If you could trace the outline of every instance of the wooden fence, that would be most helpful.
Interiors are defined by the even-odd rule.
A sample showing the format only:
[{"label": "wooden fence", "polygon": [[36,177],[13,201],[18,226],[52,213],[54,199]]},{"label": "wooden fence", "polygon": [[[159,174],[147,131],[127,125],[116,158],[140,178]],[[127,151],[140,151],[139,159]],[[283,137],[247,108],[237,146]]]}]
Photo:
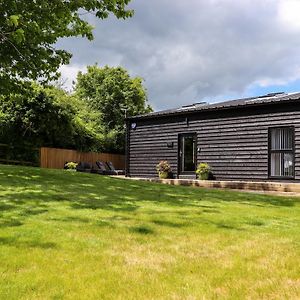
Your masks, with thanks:
[{"label": "wooden fence", "polygon": [[42,147],[40,150],[40,168],[48,168],[59,169],[63,168],[65,163],[70,161],[77,162],[81,161],[93,163],[98,160],[105,161],[111,161],[117,169],[125,169],[125,157],[124,155],[104,153],[87,152],[87,153],[74,150]]}]

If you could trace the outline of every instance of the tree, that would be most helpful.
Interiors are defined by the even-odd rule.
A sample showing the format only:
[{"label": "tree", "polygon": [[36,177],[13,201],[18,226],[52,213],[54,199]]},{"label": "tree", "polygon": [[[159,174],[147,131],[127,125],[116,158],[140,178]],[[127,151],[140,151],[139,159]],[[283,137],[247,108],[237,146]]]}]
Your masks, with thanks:
[{"label": "tree", "polygon": [[68,64],[72,55],[66,51],[55,48],[55,44],[59,38],[80,36],[93,40],[92,27],[84,18],[84,15],[88,13],[92,14],[101,19],[107,18],[110,12],[118,18],[125,18],[133,16],[133,11],[125,9],[130,0],[38,0],[31,1],[22,0],[0,0],[0,94],[7,94],[26,83],[23,79],[38,79],[42,81],[52,80],[57,79],[59,75],[57,71],[61,64]]},{"label": "tree", "polygon": [[128,116],[132,116],[145,113],[152,111],[152,109],[147,103],[147,94],[145,89],[142,84],[143,80],[139,77],[131,78],[126,70],[120,67],[110,67],[106,66],[102,68],[96,65],[87,67],[87,73],[78,72],[77,83],[75,89],[76,95],[93,109],[100,113],[100,117],[99,121],[103,130],[106,151],[120,152],[124,152],[125,128],[124,130],[125,110]]},{"label": "tree", "polygon": [[43,86],[37,83],[29,82],[27,87],[20,93],[15,92],[9,95],[0,95],[0,143],[9,144],[15,148],[16,154],[24,159],[30,155],[30,151],[24,151],[21,149],[44,146],[75,149],[86,151],[101,151],[121,153],[124,151],[125,130],[124,126],[125,108],[129,116],[149,112],[151,108],[147,103],[146,92],[142,84],[142,78],[131,78],[126,70],[119,68],[115,68],[91,66],[86,74],[79,73],[76,88],[76,93],[70,94],[54,86]]},{"label": "tree", "polygon": [[53,87],[49,87],[45,88],[37,84],[33,84],[27,89],[25,94],[15,94],[8,97],[0,96],[0,122],[1,126],[0,135],[0,142],[17,146],[21,149],[23,147],[38,147],[43,146],[69,148],[73,148],[81,150],[89,150],[97,145],[97,138],[92,131],[85,127],[84,122],[78,117],[72,101],[72,97],[63,91]]}]

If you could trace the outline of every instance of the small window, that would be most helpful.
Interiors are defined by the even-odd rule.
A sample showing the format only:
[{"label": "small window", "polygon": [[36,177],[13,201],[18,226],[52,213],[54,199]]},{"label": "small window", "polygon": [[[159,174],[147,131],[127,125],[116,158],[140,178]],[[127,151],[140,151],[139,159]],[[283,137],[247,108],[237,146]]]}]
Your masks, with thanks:
[{"label": "small window", "polygon": [[269,161],[270,159],[270,177],[281,177],[294,178],[294,127],[283,127],[281,128],[271,128],[269,132],[270,136],[270,142],[269,146],[270,154]]}]

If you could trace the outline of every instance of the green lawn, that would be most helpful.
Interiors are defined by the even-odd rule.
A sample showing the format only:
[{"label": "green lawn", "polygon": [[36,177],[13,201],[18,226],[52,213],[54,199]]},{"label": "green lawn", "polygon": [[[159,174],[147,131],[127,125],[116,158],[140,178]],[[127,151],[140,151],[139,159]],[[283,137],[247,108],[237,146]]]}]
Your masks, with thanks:
[{"label": "green lawn", "polygon": [[0,165],[0,299],[235,299],[300,299],[300,199],[172,186],[110,178],[96,175]]}]

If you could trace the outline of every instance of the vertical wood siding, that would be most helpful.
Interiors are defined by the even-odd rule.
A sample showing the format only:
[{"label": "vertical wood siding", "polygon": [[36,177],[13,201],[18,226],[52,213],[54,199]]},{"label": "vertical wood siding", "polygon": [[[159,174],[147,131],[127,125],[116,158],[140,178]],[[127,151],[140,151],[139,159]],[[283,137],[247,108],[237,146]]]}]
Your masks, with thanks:
[{"label": "vertical wood siding", "polygon": [[[280,105],[256,108],[239,108],[225,112],[199,112],[188,115],[133,120],[137,125],[136,130],[130,129],[128,149],[129,171],[129,176],[146,177],[157,177],[155,166],[161,160],[168,160],[173,170],[174,175],[177,176],[178,152],[178,134],[197,132],[197,147],[202,150],[197,155],[197,163],[206,162],[210,164],[217,180],[268,180],[268,128],[279,126],[295,126],[295,179],[300,180],[300,105]],[[167,142],[174,142],[174,148],[167,148]]]}]

